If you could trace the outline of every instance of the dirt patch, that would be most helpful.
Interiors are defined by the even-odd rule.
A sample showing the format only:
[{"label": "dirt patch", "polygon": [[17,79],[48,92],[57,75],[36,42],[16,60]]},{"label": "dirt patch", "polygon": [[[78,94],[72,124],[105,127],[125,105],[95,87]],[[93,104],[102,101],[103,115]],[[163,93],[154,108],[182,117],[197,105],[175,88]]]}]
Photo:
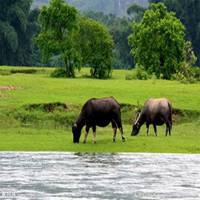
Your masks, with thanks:
[{"label": "dirt patch", "polygon": [[11,85],[7,85],[9,86],[0,86],[0,90],[13,90],[22,89],[20,87]]},{"label": "dirt patch", "polygon": [[67,105],[64,103],[58,102],[54,102],[56,103],[47,103],[33,104],[25,105],[25,110],[33,111],[34,110],[40,110],[44,112],[54,112],[56,110],[65,111],[69,109]]},{"label": "dirt patch", "polygon": [[9,96],[8,94],[0,94],[0,98],[5,98]]}]

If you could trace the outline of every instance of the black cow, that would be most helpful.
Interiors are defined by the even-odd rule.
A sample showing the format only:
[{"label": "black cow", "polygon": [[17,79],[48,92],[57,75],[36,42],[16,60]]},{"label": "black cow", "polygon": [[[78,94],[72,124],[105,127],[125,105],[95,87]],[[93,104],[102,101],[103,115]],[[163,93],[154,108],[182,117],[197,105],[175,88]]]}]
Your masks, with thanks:
[{"label": "black cow", "polygon": [[107,97],[109,98],[103,98],[99,99],[93,98],[89,100],[85,103],[79,116],[72,128],[73,136],[73,142],[75,143],[79,143],[79,140],[81,135],[81,131],[84,126],[86,126],[86,130],[84,142],[85,144],[86,142],[89,131],[90,128],[94,129],[93,130],[94,143],[96,143],[96,126],[104,127],[108,125],[111,121],[114,132],[113,141],[114,143],[116,139],[117,128],[119,128],[121,133],[122,141],[125,141],[125,137],[124,137],[122,124],[121,119],[121,115],[120,106],[118,102],[112,97]]},{"label": "black cow", "polygon": [[153,99],[151,98],[145,102],[144,106],[141,112],[137,118],[136,122],[134,123],[131,135],[134,136],[136,136],[139,132],[141,126],[145,123],[146,123],[147,131],[147,137],[149,133],[149,125],[153,123],[155,135],[157,136],[157,125],[163,125],[165,122],[166,126],[166,135],[167,137],[169,131],[169,135],[171,135],[172,123],[172,107],[170,103],[166,98],[158,99]]}]

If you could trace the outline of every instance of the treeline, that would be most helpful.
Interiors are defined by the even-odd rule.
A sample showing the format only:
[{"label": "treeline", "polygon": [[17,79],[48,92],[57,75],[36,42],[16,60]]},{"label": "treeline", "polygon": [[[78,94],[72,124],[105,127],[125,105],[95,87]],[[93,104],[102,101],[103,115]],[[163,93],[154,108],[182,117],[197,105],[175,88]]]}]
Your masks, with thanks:
[{"label": "treeline", "polygon": [[33,52],[33,46],[32,39],[34,35],[38,30],[37,18],[39,12],[36,10],[30,10],[31,5],[32,1],[30,0],[17,0],[13,1],[1,1],[0,6],[0,65],[27,65],[27,66],[35,64]]},{"label": "treeline", "polygon": [[[91,67],[91,76],[99,78],[107,78],[111,76],[112,68],[124,68],[126,69],[136,67],[140,74],[144,69],[145,73],[154,74],[158,78],[170,79],[173,77],[177,78],[181,76],[194,75],[193,68],[191,72],[191,66],[195,66],[200,65],[200,32],[199,28],[200,20],[200,1],[193,0],[187,1],[175,0],[150,0],[150,3],[158,3],[156,4],[150,4],[149,8],[144,8],[137,4],[132,4],[127,11],[127,16],[121,17],[111,14],[106,15],[101,12],[95,12],[91,11],[82,13],[62,0],[51,0],[49,4],[41,9],[31,9],[32,4],[32,0],[14,0],[0,2],[0,65],[49,66],[63,66],[65,70],[65,75],[69,77],[75,76],[75,68],[79,69],[83,66]],[[60,71],[53,75],[60,76]],[[155,12],[154,17],[151,15]],[[168,10],[176,12],[172,13]]]},{"label": "treeline", "polygon": [[[85,12],[90,11],[98,12],[102,12],[105,14],[113,14],[117,16],[125,16],[127,8],[132,4],[135,3],[139,5],[144,7],[148,7],[148,0],[66,0],[66,2],[76,7],[80,10]],[[49,2],[49,0],[34,0],[33,5],[33,7],[40,7],[41,5],[48,4]]]},{"label": "treeline", "polygon": [[[0,4],[0,23],[1,28],[0,33],[0,45],[1,49],[0,54],[0,65],[4,65],[35,66],[51,66],[62,65],[64,64],[60,58],[59,54],[55,54],[46,62],[42,62],[41,53],[39,49],[33,41],[34,36],[38,34],[42,30],[38,22],[39,13],[40,13],[39,9],[31,9],[31,0],[16,0],[14,1],[5,1]],[[112,37],[114,40],[114,48],[113,52],[112,65],[116,68],[129,68],[133,67],[134,63],[132,56],[130,54],[130,47],[128,44],[128,37],[131,32],[130,24],[130,20],[126,17],[121,18],[114,15],[113,14],[105,15],[102,13],[89,12],[85,12],[84,15],[99,22],[107,26]]]}]

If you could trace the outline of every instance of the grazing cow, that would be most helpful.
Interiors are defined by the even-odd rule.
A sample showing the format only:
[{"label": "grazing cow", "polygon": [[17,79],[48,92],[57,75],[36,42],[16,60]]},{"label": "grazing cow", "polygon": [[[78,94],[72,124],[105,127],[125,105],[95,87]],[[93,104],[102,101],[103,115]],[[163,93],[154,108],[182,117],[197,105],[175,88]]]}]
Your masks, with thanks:
[{"label": "grazing cow", "polygon": [[112,97],[107,97],[109,98],[105,98],[99,99],[93,98],[89,100],[85,103],[79,116],[76,122],[73,126],[72,128],[73,136],[73,142],[75,143],[79,143],[79,140],[81,135],[81,131],[84,126],[86,126],[86,130],[84,142],[85,144],[86,142],[89,131],[90,127],[91,128],[92,126],[94,143],[96,143],[96,126],[105,127],[111,122],[112,123],[112,127],[114,131],[113,142],[115,142],[116,138],[117,128],[119,128],[121,133],[122,140],[123,142],[125,141],[125,137],[124,137],[122,125],[121,120],[121,115],[120,106],[118,102]]},{"label": "grazing cow", "polygon": [[147,137],[149,133],[149,125],[152,124],[153,124],[155,134],[157,137],[157,125],[163,125],[165,122],[166,126],[166,135],[167,137],[169,131],[169,135],[171,135],[172,123],[172,107],[170,103],[166,98],[156,99],[150,98],[152,99],[150,99],[146,101],[142,110],[138,116],[136,122],[134,123],[131,135],[134,136],[136,136],[139,132],[141,126],[145,123],[146,123],[147,131]]}]

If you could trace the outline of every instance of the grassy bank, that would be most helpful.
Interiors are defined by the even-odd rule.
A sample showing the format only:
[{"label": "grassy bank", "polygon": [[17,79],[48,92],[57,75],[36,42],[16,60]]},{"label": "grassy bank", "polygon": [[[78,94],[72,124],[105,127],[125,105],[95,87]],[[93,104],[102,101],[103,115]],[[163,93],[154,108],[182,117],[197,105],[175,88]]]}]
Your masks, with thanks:
[{"label": "grassy bank", "polygon": [[[109,80],[99,80],[87,78],[88,71],[86,68],[77,74],[78,78],[74,79],[56,79],[49,76],[53,69],[37,68],[26,68],[0,67],[0,150],[9,151],[9,150],[32,151],[46,151],[50,150],[55,151],[86,151],[109,152],[149,152],[200,153],[200,133],[199,129],[200,123],[200,96],[198,95],[200,88],[200,84],[184,84],[174,81],[152,80],[145,81],[125,80],[125,75],[130,72],[122,70],[117,70],[113,72],[113,78]],[[108,127],[104,129],[98,127],[97,134],[97,145],[92,145],[92,133],[88,139],[88,143],[76,145],[72,144],[72,140],[71,125],[80,112],[81,107],[86,100],[92,97],[104,97],[107,96],[113,96],[123,105],[122,110],[122,116],[127,142],[123,144],[119,136],[116,144],[112,144],[112,128]],[[131,124],[135,117],[136,111],[149,97],[166,97],[171,100],[174,108],[178,109],[174,118],[174,125],[172,137],[164,137],[164,126],[159,128],[159,136],[155,138],[152,129],[150,138],[145,136],[145,126],[138,137],[130,137],[131,128]]]}]

